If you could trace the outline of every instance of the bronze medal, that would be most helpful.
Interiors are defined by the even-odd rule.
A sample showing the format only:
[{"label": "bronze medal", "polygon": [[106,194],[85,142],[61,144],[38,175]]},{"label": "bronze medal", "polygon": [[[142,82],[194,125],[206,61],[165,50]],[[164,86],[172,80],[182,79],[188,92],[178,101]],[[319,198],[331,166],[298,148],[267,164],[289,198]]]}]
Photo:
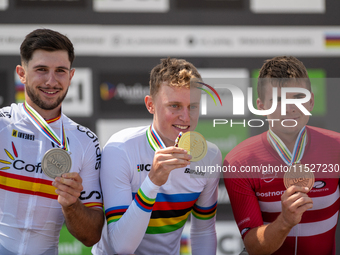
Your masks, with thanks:
[{"label": "bronze medal", "polygon": [[310,191],[311,190],[314,184],[315,180],[314,174],[312,172],[311,173],[309,168],[302,164],[297,164],[290,166],[289,170],[284,175],[284,184],[287,190],[290,186],[291,186],[295,185],[304,187],[308,187]]}]

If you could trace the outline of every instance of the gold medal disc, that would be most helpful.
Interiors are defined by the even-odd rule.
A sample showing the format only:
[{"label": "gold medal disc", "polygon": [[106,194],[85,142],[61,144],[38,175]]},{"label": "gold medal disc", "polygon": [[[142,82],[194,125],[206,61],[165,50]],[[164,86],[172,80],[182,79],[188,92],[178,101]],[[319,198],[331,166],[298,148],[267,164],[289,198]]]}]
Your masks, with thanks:
[{"label": "gold medal disc", "polygon": [[207,144],[205,138],[199,133],[195,131],[191,131],[184,133],[180,139],[178,145],[178,147],[182,148],[188,151],[188,152],[192,157],[193,158],[189,161],[198,161],[204,158],[207,152]]},{"label": "gold medal disc", "polygon": [[302,164],[297,164],[292,166],[288,169],[290,170],[284,174],[284,184],[287,190],[290,186],[296,185],[297,186],[308,187],[310,191],[311,190],[314,184],[315,180],[314,174],[312,172],[311,173],[309,168]]}]

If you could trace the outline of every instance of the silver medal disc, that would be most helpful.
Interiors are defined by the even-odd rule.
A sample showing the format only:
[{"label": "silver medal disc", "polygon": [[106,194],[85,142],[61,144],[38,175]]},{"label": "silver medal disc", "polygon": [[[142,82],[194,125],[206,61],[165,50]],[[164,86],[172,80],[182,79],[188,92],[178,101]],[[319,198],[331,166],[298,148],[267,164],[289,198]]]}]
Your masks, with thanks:
[{"label": "silver medal disc", "polygon": [[53,179],[56,177],[60,176],[64,173],[68,173],[70,170],[72,165],[72,161],[70,155],[65,150],[58,148],[54,148],[49,150],[45,153],[45,154],[42,160],[42,169],[45,174]]}]

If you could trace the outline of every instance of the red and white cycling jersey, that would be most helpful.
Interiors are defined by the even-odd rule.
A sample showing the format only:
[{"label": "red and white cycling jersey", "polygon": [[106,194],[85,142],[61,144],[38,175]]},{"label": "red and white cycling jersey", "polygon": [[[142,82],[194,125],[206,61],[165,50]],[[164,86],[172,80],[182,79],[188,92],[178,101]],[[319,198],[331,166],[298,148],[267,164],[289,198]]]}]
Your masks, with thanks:
[{"label": "red and white cycling jersey", "polygon": [[[337,224],[340,204],[339,191],[340,138],[340,134],[332,131],[308,126],[306,127],[308,139],[304,154],[301,163],[309,166],[314,171],[315,179],[314,187],[307,195],[313,199],[313,207],[305,212],[300,223],[293,228],[279,250],[272,254],[288,255],[293,254],[316,254],[335,254],[335,232]],[[225,178],[225,183],[230,199],[236,221],[243,239],[247,233],[251,229],[274,221],[281,212],[281,195],[286,191],[282,178],[283,174],[272,172],[266,174],[258,173],[256,177],[253,172],[251,178]],[[256,166],[261,167],[266,166],[279,167],[285,164],[267,140],[267,132],[260,135],[250,138],[236,146],[225,158],[224,166],[236,166],[237,170],[244,166]]]}]

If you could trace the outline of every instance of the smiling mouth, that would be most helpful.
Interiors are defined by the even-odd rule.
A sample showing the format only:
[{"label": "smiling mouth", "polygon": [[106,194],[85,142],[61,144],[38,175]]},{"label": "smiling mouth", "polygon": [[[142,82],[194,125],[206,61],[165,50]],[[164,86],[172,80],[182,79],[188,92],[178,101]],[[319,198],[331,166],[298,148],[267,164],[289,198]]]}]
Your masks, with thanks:
[{"label": "smiling mouth", "polygon": [[190,126],[174,125],[173,124],[174,127],[184,130],[188,129]]},{"label": "smiling mouth", "polygon": [[41,89],[39,90],[47,94],[51,95],[55,94],[59,92],[59,90],[53,91],[48,91]]}]

